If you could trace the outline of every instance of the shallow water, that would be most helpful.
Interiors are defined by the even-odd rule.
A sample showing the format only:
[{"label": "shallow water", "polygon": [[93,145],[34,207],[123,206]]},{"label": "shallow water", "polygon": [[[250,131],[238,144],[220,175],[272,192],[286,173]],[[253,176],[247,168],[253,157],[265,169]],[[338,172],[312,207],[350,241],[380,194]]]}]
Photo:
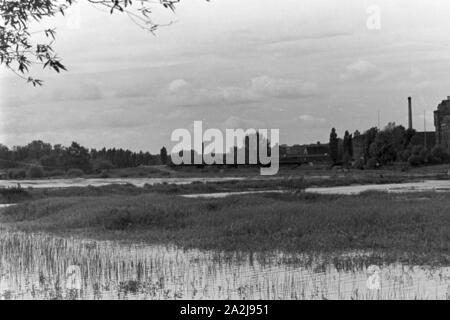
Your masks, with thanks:
[{"label": "shallow water", "polygon": [[353,195],[368,191],[383,191],[393,193],[430,192],[428,191],[443,192],[450,192],[450,180],[428,180],[424,181],[412,182],[407,183],[391,184],[367,185],[356,185],[346,186],[328,187],[310,188],[306,189],[306,192],[322,194],[330,194]]},{"label": "shallow water", "polygon": [[[402,193],[427,192],[431,191],[440,192],[450,192],[450,180],[426,180],[426,181],[392,184],[378,184],[358,185],[327,187],[318,187],[305,189],[305,192],[321,194],[356,195],[368,191],[383,191],[393,193]],[[286,193],[290,191],[276,190],[268,190],[264,191],[227,192],[203,194],[184,195],[183,197],[190,198],[225,198],[229,196],[269,193]]]},{"label": "shallow water", "polygon": [[71,179],[53,179],[31,180],[0,180],[0,188],[16,187],[19,185],[23,188],[57,188],[80,187],[89,187],[87,186],[98,187],[116,184],[122,185],[126,184],[130,184],[138,187],[142,187],[146,185],[153,185],[166,183],[180,185],[185,185],[197,182],[207,183],[210,182],[233,181],[240,181],[246,178],[232,177],[218,177],[216,178],[124,178],[88,179],[81,178]]},{"label": "shallow water", "polygon": [[15,205],[17,204],[0,204],[0,209],[5,208],[7,208]]},{"label": "shallow water", "polygon": [[264,191],[253,191],[231,192],[210,193],[200,194],[195,194],[183,195],[181,196],[185,198],[200,199],[218,199],[225,198],[230,196],[251,195],[259,194],[276,193],[285,193],[288,191],[278,190],[266,190]]},{"label": "shallow water", "polygon": [[125,245],[116,243],[60,238],[42,234],[27,234],[2,230],[0,234],[0,299],[7,299],[417,299],[444,299],[449,297],[450,268],[438,268],[403,266],[399,264],[369,268],[354,266],[341,271],[332,265],[324,265],[319,258],[274,254],[263,260],[249,254],[235,254],[231,256],[220,253],[191,250],[187,251],[174,247],[139,245]]},{"label": "shallow water", "polygon": [[[19,185],[24,188],[56,188],[79,187],[86,187],[90,186],[97,187],[115,184],[123,185],[130,184],[138,187],[142,187],[146,185],[153,185],[166,183],[168,184],[185,185],[198,182],[199,183],[234,181],[241,181],[250,179],[254,179],[258,180],[258,178],[231,177],[217,177],[213,178],[126,178],[88,179],[81,178],[75,179],[53,179],[31,180],[0,180],[0,188],[15,187]],[[366,191],[383,191],[395,193],[426,192],[430,191],[443,192],[450,192],[450,180],[427,180],[413,182],[393,184],[374,184],[343,186],[306,188],[306,192],[322,194],[333,194],[352,195],[359,194]],[[235,195],[243,195],[274,192],[279,193],[286,192],[281,190],[267,190],[262,191],[228,192],[218,193],[187,195],[184,197],[193,198],[223,198]],[[309,180],[317,177],[308,177]]]}]

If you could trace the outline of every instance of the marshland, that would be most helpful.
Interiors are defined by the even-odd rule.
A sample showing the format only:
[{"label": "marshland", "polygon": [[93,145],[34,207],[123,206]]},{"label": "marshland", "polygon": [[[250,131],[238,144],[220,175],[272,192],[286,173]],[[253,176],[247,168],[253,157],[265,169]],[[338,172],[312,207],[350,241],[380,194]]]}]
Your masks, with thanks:
[{"label": "marshland", "polygon": [[[326,176],[309,175],[266,179],[249,178],[216,180],[174,184],[169,182],[138,185],[128,183],[98,186],[51,188],[6,187],[1,190],[1,203],[16,204],[1,209],[1,280],[0,293],[3,298],[61,298],[102,299],[119,298],[142,299],[246,299],[445,299],[449,297],[450,236],[449,193],[426,190],[397,192],[367,191],[355,194],[324,194],[308,192],[313,188],[352,187],[369,183],[374,187],[388,184],[421,183],[421,178],[367,172],[365,177],[360,174],[328,172]],[[74,265],[80,268],[82,282],[78,290],[68,290],[66,269]],[[198,198],[194,195],[250,191],[263,192],[232,195],[220,198]],[[375,276],[381,286],[371,290],[367,284],[368,279]],[[448,183],[444,174],[433,176],[435,183]]]},{"label": "marshland", "polygon": [[377,299],[450,299],[450,105],[448,67],[448,11],[445,1],[404,0],[384,1],[272,1],[90,0],[0,1],[0,91],[0,299]]}]

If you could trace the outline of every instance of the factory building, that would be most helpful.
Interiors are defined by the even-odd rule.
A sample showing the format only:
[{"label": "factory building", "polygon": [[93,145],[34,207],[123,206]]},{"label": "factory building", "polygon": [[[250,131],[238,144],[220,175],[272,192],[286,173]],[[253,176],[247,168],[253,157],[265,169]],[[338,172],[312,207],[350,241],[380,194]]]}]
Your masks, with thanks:
[{"label": "factory building", "polygon": [[434,111],[434,123],[436,128],[435,137],[437,144],[441,145],[450,150],[450,95],[447,99],[442,101],[438,106],[436,111]]}]

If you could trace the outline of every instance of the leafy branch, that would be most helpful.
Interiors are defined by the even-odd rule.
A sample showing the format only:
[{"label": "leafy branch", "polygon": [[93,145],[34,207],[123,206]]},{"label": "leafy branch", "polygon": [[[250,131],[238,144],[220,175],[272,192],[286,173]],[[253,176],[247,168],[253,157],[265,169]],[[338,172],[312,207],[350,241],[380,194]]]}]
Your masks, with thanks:
[{"label": "leafy branch", "polygon": [[[76,0],[0,0],[0,63],[15,74],[35,86],[41,86],[43,81],[29,76],[30,69],[34,65],[39,64],[58,73],[67,70],[62,61],[53,50],[53,45],[56,39],[56,30],[52,29],[30,32],[29,25],[32,21],[39,22],[46,18],[53,17],[59,14],[64,16],[68,9],[74,4]],[[174,12],[175,5],[182,0],[139,0],[137,5],[131,0],[85,0],[93,5],[107,8],[110,13],[124,13],[136,24],[141,28],[154,34],[157,29],[163,25],[155,23],[151,18],[153,5],[161,6]],[[38,42],[34,41],[34,35],[43,35],[43,40]]]}]

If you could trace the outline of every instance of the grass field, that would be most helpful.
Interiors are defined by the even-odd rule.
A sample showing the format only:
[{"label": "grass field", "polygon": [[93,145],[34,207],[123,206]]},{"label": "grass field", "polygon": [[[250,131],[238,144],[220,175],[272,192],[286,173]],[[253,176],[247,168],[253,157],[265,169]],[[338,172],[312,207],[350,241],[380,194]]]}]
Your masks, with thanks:
[{"label": "grass field", "polygon": [[195,248],[225,251],[241,251],[264,252],[279,250],[287,252],[330,253],[358,250],[382,253],[386,261],[399,261],[417,264],[444,264],[450,262],[450,215],[448,211],[450,199],[446,194],[422,194],[419,199],[416,195],[393,195],[381,193],[368,193],[357,196],[319,196],[300,192],[295,194],[235,197],[211,200],[186,199],[173,195],[150,193],[143,194],[63,196],[54,196],[44,199],[28,201],[19,206],[3,209],[0,222],[21,230],[32,231],[42,231],[65,235],[70,234],[91,238],[163,244],[173,244],[188,248]]},{"label": "grass field", "polygon": [[[203,167],[189,166],[180,167],[159,165],[161,166],[141,166],[132,168],[112,169],[106,172],[99,173],[85,174],[82,178],[167,178],[210,177],[258,177],[260,174],[260,169],[255,166],[241,166],[237,167],[229,166],[207,166]],[[362,176],[380,175],[410,177],[424,176],[445,175],[450,171],[450,164],[442,165],[433,165],[413,167],[403,164],[398,164],[394,165],[388,165],[376,170],[356,170],[358,169],[345,170],[346,174]],[[296,165],[282,165],[276,177],[303,176],[322,176],[340,174],[344,173],[342,168],[333,168],[328,164],[317,164],[310,166],[305,164],[300,166]],[[48,178],[55,179],[72,178],[65,174],[59,175],[44,175],[44,179]]]}]

